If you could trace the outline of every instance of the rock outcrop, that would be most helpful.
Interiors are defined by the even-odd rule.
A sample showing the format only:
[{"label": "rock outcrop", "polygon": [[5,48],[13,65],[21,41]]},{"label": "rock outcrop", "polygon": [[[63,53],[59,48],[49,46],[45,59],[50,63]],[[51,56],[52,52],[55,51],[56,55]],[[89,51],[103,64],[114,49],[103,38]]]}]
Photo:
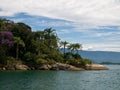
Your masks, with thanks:
[{"label": "rock outcrop", "polygon": [[39,66],[33,67],[35,66],[29,67],[28,66],[23,64],[19,65],[14,65],[0,66],[0,70],[65,70],[76,71],[91,70],[108,70],[108,68],[102,65],[98,64],[87,64],[84,68],[80,67],[76,67],[68,64],[59,63],[56,63],[51,65],[47,64],[44,64]]},{"label": "rock outcrop", "polygon": [[79,68],[71,65],[70,66],[68,69],[68,70],[73,71],[81,71],[86,70],[84,68],[80,68],[79,66]]},{"label": "rock outcrop", "polygon": [[18,70],[30,70],[30,68],[26,65],[15,65],[15,69]]},{"label": "rock outcrop", "polygon": [[3,67],[3,70],[15,70],[15,67],[12,65],[5,65],[7,66]]},{"label": "rock outcrop", "polygon": [[45,64],[43,65],[39,67],[38,66],[38,70],[50,70],[51,69],[51,65],[47,64]]},{"label": "rock outcrop", "polygon": [[87,64],[85,69],[88,70],[108,70],[108,68],[100,64]]},{"label": "rock outcrop", "polygon": [[86,69],[76,67],[68,64],[58,63],[54,63],[56,64],[48,65],[50,64],[45,64],[37,68],[39,70],[68,70],[79,71],[84,70]]},{"label": "rock outcrop", "polygon": [[69,67],[70,69],[70,65],[61,63],[58,63],[51,65],[51,70],[68,70]]}]

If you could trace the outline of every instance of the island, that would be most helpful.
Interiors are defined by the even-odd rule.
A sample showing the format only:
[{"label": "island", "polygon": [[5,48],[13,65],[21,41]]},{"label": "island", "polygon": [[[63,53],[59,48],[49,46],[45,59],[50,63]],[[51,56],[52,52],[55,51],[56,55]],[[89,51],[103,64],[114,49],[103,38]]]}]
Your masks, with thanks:
[{"label": "island", "polygon": [[104,66],[99,64],[94,64],[88,59],[82,58],[79,52],[79,50],[82,50],[82,44],[76,43],[70,43],[66,41],[61,41],[61,40],[58,36],[55,29],[51,28],[47,28],[43,30],[32,30],[31,27],[26,24],[22,22],[18,22],[16,23],[10,20],[4,19],[5,18],[0,18],[0,70],[75,70],[79,71],[84,70],[107,70],[109,69]]}]

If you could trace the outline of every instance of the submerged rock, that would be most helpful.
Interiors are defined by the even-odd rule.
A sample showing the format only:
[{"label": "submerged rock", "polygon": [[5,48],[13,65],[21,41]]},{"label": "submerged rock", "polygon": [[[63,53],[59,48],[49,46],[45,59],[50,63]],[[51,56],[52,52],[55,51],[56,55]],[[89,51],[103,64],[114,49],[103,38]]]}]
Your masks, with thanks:
[{"label": "submerged rock", "polygon": [[100,64],[87,64],[85,69],[88,70],[108,70],[108,68]]}]

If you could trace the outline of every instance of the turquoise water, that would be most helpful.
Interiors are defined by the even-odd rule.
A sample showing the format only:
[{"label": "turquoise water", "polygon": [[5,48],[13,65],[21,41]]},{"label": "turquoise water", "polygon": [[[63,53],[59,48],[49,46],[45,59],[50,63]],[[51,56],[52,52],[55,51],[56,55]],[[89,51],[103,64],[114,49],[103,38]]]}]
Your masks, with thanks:
[{"label": "turquoise water", "polygon": [[111,70],[103,71],[0,71],[0,90],[120,90],[120,65],[107,65],[107,67]]}]

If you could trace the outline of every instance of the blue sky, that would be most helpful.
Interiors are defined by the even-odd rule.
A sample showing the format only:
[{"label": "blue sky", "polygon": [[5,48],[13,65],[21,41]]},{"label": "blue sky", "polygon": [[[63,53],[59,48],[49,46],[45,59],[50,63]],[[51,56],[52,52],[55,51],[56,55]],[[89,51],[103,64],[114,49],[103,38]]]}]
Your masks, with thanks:
[{"label": "blue sky", "polygon": [[120,0],[15,0],[13,3],[13,0],[0,0],[0,17],[2,18],[6,18],[12,20],[16,22],[23,22],[31,26],[33,31],[42,30],[49,27],[50,27],[54,28],[58,34],[59,37],[63,40],[67,41],[71,43],[81,43],[83,46],[83,50],[102,51],[116,51],[120,52]]}]

